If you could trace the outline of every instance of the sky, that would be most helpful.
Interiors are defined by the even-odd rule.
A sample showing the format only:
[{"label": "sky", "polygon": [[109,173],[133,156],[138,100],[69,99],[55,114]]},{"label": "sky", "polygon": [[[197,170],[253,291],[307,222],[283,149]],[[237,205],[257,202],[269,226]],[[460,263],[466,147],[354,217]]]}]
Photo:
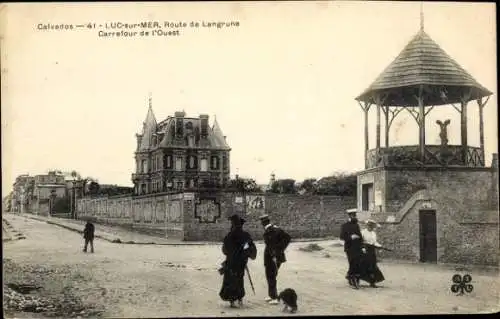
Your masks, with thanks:
[{"label": "sky", "polygon": [[[76,170],[82,175],[96,177],[100,183],[132,186],[131,178],[135,165],[136,133],[140,133],[148,108],[148,96],[151,91],[154,114],[159,122],[180,109],[195,117],[208,113],[212,124],[215,116],[231,148],[231,173],[254,178],[259,184],[267,184],[272,171],[279,178],[321,178],[337,171],[354,172],[364,169],[364,127],[363,112],[354,98],[367,88],[420,29],[420,2],[387,2],[323,1],[318,2],[192,3],[56,3],[4,4],[0,13],[2,85],[2,188],[4,195],[11,190],[16,176],[26,173],[33,175],[44,173],[49,169]],[[485,143],[487,164],[491,162],[491,153],[497,153],[496,28],[495,5],[491,3],[445,3],[433,2],[422,5],[426,33],[479,82],[494,93],[485,108]],[[123,37],[119,38],[98,37],[106,22],[138,23],[143,21],[176,22],[238,22],[239,26],[220,28],[207,27],[181,28],[178,36]],[[428,117],[426,139],[429,144],[439,144],[437,120],[451,119],[448,144],[460,144],[460,115],[450,106],[433,108]],[[418,145],[418,128],[410,114],[402,111],[391,128],[390,145]],[[469,111],[469,145],[479,146],[478,106],[472,102]],[[89,23],[98,25],[95,29],[39,30],[38,24],[70,24],[74,26]],[[370,114],[370,148],[374,148],[376,115],[373,109]]]}]

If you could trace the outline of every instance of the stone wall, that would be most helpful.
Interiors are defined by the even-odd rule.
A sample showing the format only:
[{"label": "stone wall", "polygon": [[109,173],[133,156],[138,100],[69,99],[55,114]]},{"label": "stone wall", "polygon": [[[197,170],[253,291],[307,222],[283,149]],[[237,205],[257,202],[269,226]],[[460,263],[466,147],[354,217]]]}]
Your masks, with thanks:
[{"label": "stone wall", "polygon": [[426,189],[438,192],[439,197],[447,197],[452,196],[461,201],[465,205],[472,209],[487,209],[490,205],[491,189],[493,188],[492,173],[491,169],[454,169],[402,170],[387,170],[385,183],[386,185],[386,211],[398,211],[415,192],[421,189]]},{"label": "stone wall", "polygon": [[[269,214],[272,222],[283,228],[294,238],[316,238],[328,236],[339,236],[340,226],[347,218],[345,210],[356,206],[356,199],[352,197],[283,195],[270,194],[262,195],[250,194],[244,197],[240,195],[231,193],[223,193],[215,196],[217,204],[220,208],[220,217],[216,223],[210,223],[202,222],[193,214],[185,217],[184,222],[185,240],[212,240],[221,241],[231,225],[227,219],[232,214],[238,214],[246,219],[245,229],[256,239],[262,239],[263,231],[259,218],[263,214]],[[197,194],[194,205],[204,205],[209,202],[209,195]],[[262,199],[263,208],[253,207],[252,201]]]},{"label": "stone wall", "polygon": [[[488,168],[413,169],[389,169],[385,168],[383,179],[376,179],[381,173],[366,172],[362,174],[372,174],[373,179],[385,189],[385,204],[380,212],[372,212],[371,216],[383,225],[377,232],[381,242],[389,248],[393,248],[395,252],[381,252],[381,257],[391,257],[419,261],[420,254],[419,210],[434,210],[436,214],[437,255],[438,262],[449,263],[499,265],[499,243],[498,180],[498,171]],[[365,176],[359,180],[370,180]]]},{"label": "stone wall", "polygon": [[183,194],[159,194],[155,196],[149,196],[135,197],[129,196],[125,197],[95,198],[85,198],[77,200],[77,215],[79,219],[92,218],[95,222],[100,223],[119,226],[150,234],[178,238],[183,238],[183,218],[184,214],[183,207]]},{"label": "stone wall", "polygon": [[245,229],[256,239],[262,239],[263,230],[258,217],[265,213],[270,215],[272,221],[288,231],[293,238],[315,238],[327,236],[338,236],[341,224],[346,220],[345,210],[354,207],[357,199],[334,196],[267,195],[249,194],[244,196],[234,193],[221,193],[209,193],[159,194],[155,196],[88,199],[80,199],[77,204],[78,218],[94,218],[95,222],[122,226],[153,234],[173,236],[189,241],[221,241],[230,228],[230,224],[227,218],[235,212],[246,219]]}]

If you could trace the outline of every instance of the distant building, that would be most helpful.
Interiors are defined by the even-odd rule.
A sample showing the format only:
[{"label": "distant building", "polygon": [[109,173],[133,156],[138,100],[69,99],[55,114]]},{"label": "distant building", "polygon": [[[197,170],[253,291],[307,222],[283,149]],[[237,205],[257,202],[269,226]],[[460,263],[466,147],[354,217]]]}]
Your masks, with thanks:
[{"label": "distant building", "polygon": [[193,189],[200,187],[222,187],[228,184],[230,176],[230,149],[216,119],[213,126],[209,127],[209,115],[201,115],[197,118],[186,117],[185,111],[175,113],[174,117],[169,116],[158,124],[152,111],[151,100],[141,135],[136,133],[137,141],[137,146],[135,154],[136,166],[136,171],[132,176],[135,194],[140,195],[173,190]]},{"label": "distant building", "polygon": [[50,199],[52,194],[55,195],[55,198],[62,198],[66,196],[66,190],[67,184],[64,175],[57,173],[51,170],[48,174],[44,174],[36,175],[34,178],[33,201],[31,206],[31,210],[41,215],[48,215],[50,207]]},{"label": "distant building", "polygon": [[28,174],[18,175],[13,185],[13,193],[12,198],[11,207],[14,212],[23,212],[24,206],[28,203],[29,197],[28,195],[30,186],[33,182],[34,178]]}]

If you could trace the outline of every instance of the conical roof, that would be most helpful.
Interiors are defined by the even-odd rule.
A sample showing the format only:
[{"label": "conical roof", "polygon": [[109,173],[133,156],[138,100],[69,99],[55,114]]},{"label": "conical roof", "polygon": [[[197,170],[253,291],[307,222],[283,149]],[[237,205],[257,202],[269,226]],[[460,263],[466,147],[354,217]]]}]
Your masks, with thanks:
[{"label": "conical roof", "polygon": [[395,106],[414,106],[418,104],[414,96],[418,94],[419,85],[424,85],[427,94],[424,100],[424,105],[440,105],[460,102],[461,98],[469,87],[471,91],[470,101],[493,94],[481,85],[424,32],[423,27],[405,47],[395,59],[376,79],[369,88],[355,99],[359,101],[375,103],[374,96],[379,95],[387,95],[384,105]]},{"label": "conical roof", "polygon": [[211,142],[212,146],[220,148],[225,148],[229,149],[230,148],[226,141],[226,140],[218,123],[216,117],[214,119],[214,123],[212,127],[212,130],[213,134],[211,134]]},{"label": "conical roof", "polygon": [[153,112],[151,102],[148,109],[148,112],[144,123],[141,142],[139,150],[141,151],[144,150],[151,148],[152,141],[152,137],[156,130],[157,123]]}]

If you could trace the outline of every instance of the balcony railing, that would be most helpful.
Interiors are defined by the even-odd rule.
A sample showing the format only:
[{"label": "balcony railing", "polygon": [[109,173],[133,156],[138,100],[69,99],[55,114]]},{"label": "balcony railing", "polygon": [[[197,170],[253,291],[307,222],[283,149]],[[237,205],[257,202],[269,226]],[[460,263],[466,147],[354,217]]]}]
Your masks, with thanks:
[{"label": "balcony railing", "polygon": [[424,166],[435,167],[448,167],[452,166],[471,167],[485,167],[484,155],[480,148],[468,146],[465,148],[459,145],[448,145],[444,147],[440,145],[426,145],[423,161],[421,159],[418,145],[412,145],[410,146],[397,146],[386,148],[380,148],[377,153],[377,149],[367,150],[365,167],[368,169],[378,167],[420,167]]}]

